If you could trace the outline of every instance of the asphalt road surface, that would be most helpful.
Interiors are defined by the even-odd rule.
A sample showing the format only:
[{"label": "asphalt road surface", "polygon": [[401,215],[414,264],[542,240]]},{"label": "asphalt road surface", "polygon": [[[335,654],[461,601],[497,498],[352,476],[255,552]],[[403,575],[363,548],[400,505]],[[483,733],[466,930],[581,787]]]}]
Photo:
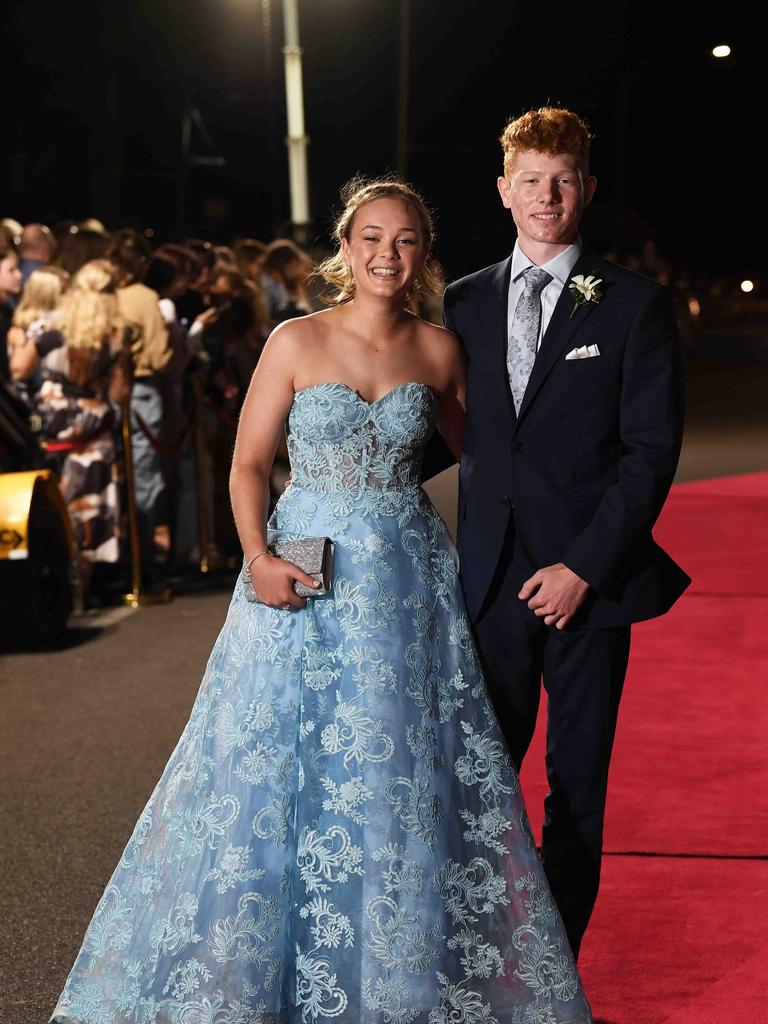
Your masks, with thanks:
[{"label": "asphalt road surface", "polygon": [[143,609],[100,627],[70,629],[65,648],[55,652],[6,656],[0,663],[0,764],[3,770],[0,821],[1,886],[0,891],[0,1020],[5,1024],[43,1024],[49,1017],[97,902],[188,717],[210,649],[225,616],[230,594],[219,592],[187,596],[167,605]]}]

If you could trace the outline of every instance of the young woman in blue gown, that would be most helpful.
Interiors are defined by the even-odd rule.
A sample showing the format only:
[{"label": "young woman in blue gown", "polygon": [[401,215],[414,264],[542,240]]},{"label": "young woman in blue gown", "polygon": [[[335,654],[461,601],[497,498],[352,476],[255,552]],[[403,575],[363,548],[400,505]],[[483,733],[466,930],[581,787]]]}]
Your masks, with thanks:
[{"label": "young woman in blue gown", "polygon": [[[287,322],[274,331],[265,348],[243,408],[232,471],[231,502],[258,603],[248,602],[239,580],[189,719],[96,910],[52,1019],[61,1024],[587,1024],[591,1017],[562,925],[538,859],[516,777],[487,694],[462,599],[453,544],[419,483],[422,450],[437,427],[458,457],[464,397],[462,356],[455,336],[407,312],[408,300],[437,286],[430,258],[432,223],[421,198],[403,182],[353,182],[337,227],[338,253],[321,268],[339,294],[333,308]],[[267,553],[268,475],[282,429],[286,429],[293,476],[268,525],[282,538],[329,536],[335,545],[331,592],[304,601],[293,590],[294,581],[313,583],[299,568]]]}]

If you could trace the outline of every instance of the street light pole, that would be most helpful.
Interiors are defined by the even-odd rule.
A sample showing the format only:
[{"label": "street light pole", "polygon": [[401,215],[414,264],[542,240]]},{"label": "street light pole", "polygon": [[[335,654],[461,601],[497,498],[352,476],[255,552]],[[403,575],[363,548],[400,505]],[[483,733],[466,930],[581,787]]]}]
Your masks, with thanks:
[{"label": "street light pole", "polygon": [[[268,141],[267,145],[270,192],[274,194],[275,177],[281,153],[277,145],[277,126],[275,104],[275,82],[273,52],[273,25],[272,0],[261,0],[263,47],[265,78]],[[273,220],[279,219],[273,216]]]},{"label": "street light pole", "polygon": [[287,137],[291,210],[291,221],[300,241],[306,241],[307,228],[310,222],[306,150],[308,138],[305,132],[302,74],[302,50],[299,44],[299,29],[298,0],[283,0],[284,38],[284,57],[288,132]]},{"label": "street light pole", "polygon": [[406,177],[408,173],[408,149],[410,94],[412,18],[412,9],[411,0],[401,0],[400,11],[399,91],[398,96],[397,151],[397,169],[401,176]]}]

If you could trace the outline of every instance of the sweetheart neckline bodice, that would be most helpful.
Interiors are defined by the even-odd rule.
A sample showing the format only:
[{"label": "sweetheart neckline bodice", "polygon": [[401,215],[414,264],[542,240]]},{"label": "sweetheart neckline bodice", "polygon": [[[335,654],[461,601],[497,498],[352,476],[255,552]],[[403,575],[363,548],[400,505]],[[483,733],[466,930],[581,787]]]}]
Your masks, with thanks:
[{"label": "sweetheart neckline bodice", "polygon": [[342,381],[319,382],[297,390],[286,426],[287,443],[293,482],[306,490],[323,491],[397,490],[419,486],[423,450],[438,422],[438,400],[436,391],[424,382],[408,381],[396,385],[370,403],[355,389]]},{"label": "sweetheart neckline bodice", "polygon": [[371,407],[375,406],[401,389],[412,387],[420,387],[426,389],[436,398],[437,394],[436,389],[425,383],[417,381],[408,381],[395,385],[377,398],[370,401],[363,397],[357,389],[341,381],[328,381],[315,383],[296,390],[294,394],[294,401],[303,394],[316,389],[340,387],[355,397],[365,405]]}]

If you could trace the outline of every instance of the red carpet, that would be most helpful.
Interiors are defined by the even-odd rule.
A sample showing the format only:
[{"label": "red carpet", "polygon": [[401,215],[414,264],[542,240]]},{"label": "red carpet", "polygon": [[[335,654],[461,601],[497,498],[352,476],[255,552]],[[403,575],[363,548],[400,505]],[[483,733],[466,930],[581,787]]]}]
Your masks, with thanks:
[{"label": "red carpet", "polygon": [[[762,980],[768,976],[768,542],[768,472],[676,485],[655,531],[656,538],[693,577],[693,584],[668,616],[634,627],[630,667],[624,694],[611,773],[605,847],[607,852],[600,900],[584,945],[581,967],[597,1019],[614,1024],[759,1024],[768,1019]],[[544,710],[521,777],[535,834],[539,834],[546,783],[543,772]]]},{"label": "red carpet", "polygon": [[654,534],[660,545],[674,550],[674,556],[694,580],[688,593],[697,595],[710,594],[738,598],[744,595],[768,598],[768,472],[675,485]]},{"label": "red carpet", "polygon": [[580,968],[596,1021],[614,1024],[763,1024],[766,1020],[765,970],[747,971],[747,964],[768,966],[768,864],[764,861],[687,860],[652,857],[606,857],[600,899],[584,943]]}]

